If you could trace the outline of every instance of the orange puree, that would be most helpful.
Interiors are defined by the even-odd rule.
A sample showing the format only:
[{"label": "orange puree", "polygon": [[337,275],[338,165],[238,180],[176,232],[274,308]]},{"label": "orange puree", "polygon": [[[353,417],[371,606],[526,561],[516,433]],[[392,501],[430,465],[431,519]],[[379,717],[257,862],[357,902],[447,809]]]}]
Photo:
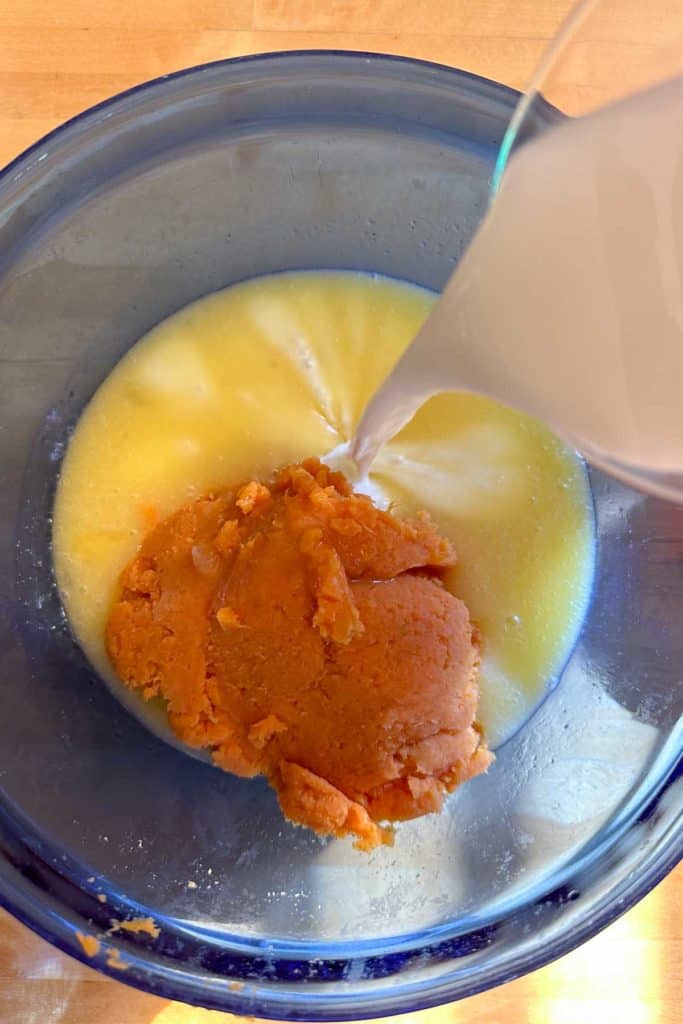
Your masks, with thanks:
[{"label": "orange puree", "polygon": [[407,521],[376,508],[368,497],[354,494],[345,478],[313,459],[282,470],[268,486],[254,480],[234,492],[211,493],[156,525],[120,578],[120,592],[108,619],[106,639],[109,656],[121,680],[147,697],[164,696],[171,724],[180,739],[192,746],[209,748],[216,765],[241,776],[267,775],[287,818],[325,835],[352,835],[365,851],[391,839],[392,831],[381,824],[440,810],[445,792],[486,769],[492,759],[476,727],[478,648],[466,606],[446,590],[439,575],[455,563],[455,553],[426,515]]},{"label": "orange puree", "polygon": [[99,954],[101,947],[101,943],[97,938],[89,934],[76,931],[76,937],[86,956],[93,958]]},{"label": "orange puree", "polygon": [[114,919],[108,934],[113,934],[120,931],[124,931],[135,934],[140,933],[144,933],[153,938],[157,938],[160,934],[160,929],[155,923],[153,917],[147,917],[120,921]]}]

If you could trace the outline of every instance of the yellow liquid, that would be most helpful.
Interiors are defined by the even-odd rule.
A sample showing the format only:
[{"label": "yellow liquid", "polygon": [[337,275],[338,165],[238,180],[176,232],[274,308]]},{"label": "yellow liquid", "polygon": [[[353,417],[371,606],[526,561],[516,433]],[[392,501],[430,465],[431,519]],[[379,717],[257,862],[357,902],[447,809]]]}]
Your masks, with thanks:
[{"label": "yellow liquid", "polygon": [[[109,679],[112,674],[104,646],[104,628],[120,572],[135,553],[149,527],[150,507],[163,517],[205,492],[267,475],[284,464],[327,453],[350,439],[364,406],[416,334],[436,296],[404,283],[360,274],[330,271],[289,273],[256,279],[204,298],[163,322],[132,348],[102,384],[79,421],[65,459],[56,498],[53,536],[56,573],[68,616],[81,645],[97,669]],[[481,721],[494,747],[517,728],[544,694],[571,649],[586,609],[593,569],[593,524],[590,495],[582,462],[539,422],[473,394],[444,394],[429,401],[372,464],[371,481],[400,514],[426,508],[455,546],[459,561],[447,584],[466,601],[483,637]]]}]

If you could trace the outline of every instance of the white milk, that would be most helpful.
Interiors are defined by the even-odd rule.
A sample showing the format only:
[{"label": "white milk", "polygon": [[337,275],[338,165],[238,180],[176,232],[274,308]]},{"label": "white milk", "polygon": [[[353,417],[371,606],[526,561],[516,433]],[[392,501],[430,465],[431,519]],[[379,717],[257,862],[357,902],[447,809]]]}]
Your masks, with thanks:
[{"label": "white milk", "polygon": [[462,389],[482,393],[540,417],[597,463],[623,470],[642,468],[662,475],[683,472],[683,77],[588,116],[567,122],[521,148],[512,158],[500,190],[482,226],[420,333],[364,412],[352,450],[361,469],[366,469],[380,446],[407,422],[427,397],[441,391]]}]

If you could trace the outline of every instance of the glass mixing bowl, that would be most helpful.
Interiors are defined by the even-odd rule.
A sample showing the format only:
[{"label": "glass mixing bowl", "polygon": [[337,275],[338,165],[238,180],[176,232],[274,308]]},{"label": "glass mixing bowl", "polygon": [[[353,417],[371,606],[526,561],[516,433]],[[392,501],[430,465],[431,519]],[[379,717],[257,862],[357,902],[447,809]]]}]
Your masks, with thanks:
[{"label": "glass mixing bowl", "polygon": [[[120,706],[91,670],[68,632],[51,571],[50,520],[55,483],[70,430],[94,389],[125,351],[156,322],[207,292],[255,274],[295,268],[342,267],[379,272],[440,289],[483,213],[496,152],[518,95],[503,86],[444,67],[374,55],[305,52],[218,63],[159,80],[95,108],[44,139],[11,165],[0,179],[0,559],[0,658],[4,712],[0,720],[0,899],[15,915],[65,951],[84,959],[76,931],[100,937],[104,949],[88,963],[129,983],[169,997],[250,1015],[297,1019],[350,1019],[398,1012],[463,997],[537,967],[589,937],[642,896],[678,861],[683,847],[680,713],[682,709],[683,511],[592,472],[598,538],[595,590],[583,634],[559,682],[527,725],[500,750],[493,769],[452,796],[443,814],[401,826],[396,846],[365,857],[343,842],[326,843],[285,823],[266,783],[232,778],[163,744]],[[161,933],[104,935],[112,918],[152,915]],[[129,966],[124,974],[105,962],[113,947]]]}]

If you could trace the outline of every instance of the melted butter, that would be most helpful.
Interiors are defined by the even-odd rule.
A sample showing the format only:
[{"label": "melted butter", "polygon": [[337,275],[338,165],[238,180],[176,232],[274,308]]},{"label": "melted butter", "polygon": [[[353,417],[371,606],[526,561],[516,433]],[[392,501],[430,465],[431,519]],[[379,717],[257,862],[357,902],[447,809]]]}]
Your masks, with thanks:
[{"label": "melted butter", "polygon": [[[66,455],[56,497],[53,538],[56,573],[69,619],[82,647],[98,670],[109,679],[112,673],[104,647],[104,628],[119,574],[136,551],[155,516],[162,517],[207,491],[267,475],[284,464],[342,448],[350,439],[365,404],[418,331],[434,301],[432,293],[388,279],[333,271],[283,274],[256,279],[202,299],[159,325],[130,350],[100,387],[80,419]],[[426,508],[455,546],[459,561],[447,584],[466,601],[483,637],[481,721],[494,747],[515,730],[541,698],[571,651],[583,618],[591,586],[593,562],[593,518],[587,479],[582,462],[540,423],[489,400],[466,394],[443,394],[429,401],[375,460],[368,483],[373,496],[382,496],[401,514]]]}]

